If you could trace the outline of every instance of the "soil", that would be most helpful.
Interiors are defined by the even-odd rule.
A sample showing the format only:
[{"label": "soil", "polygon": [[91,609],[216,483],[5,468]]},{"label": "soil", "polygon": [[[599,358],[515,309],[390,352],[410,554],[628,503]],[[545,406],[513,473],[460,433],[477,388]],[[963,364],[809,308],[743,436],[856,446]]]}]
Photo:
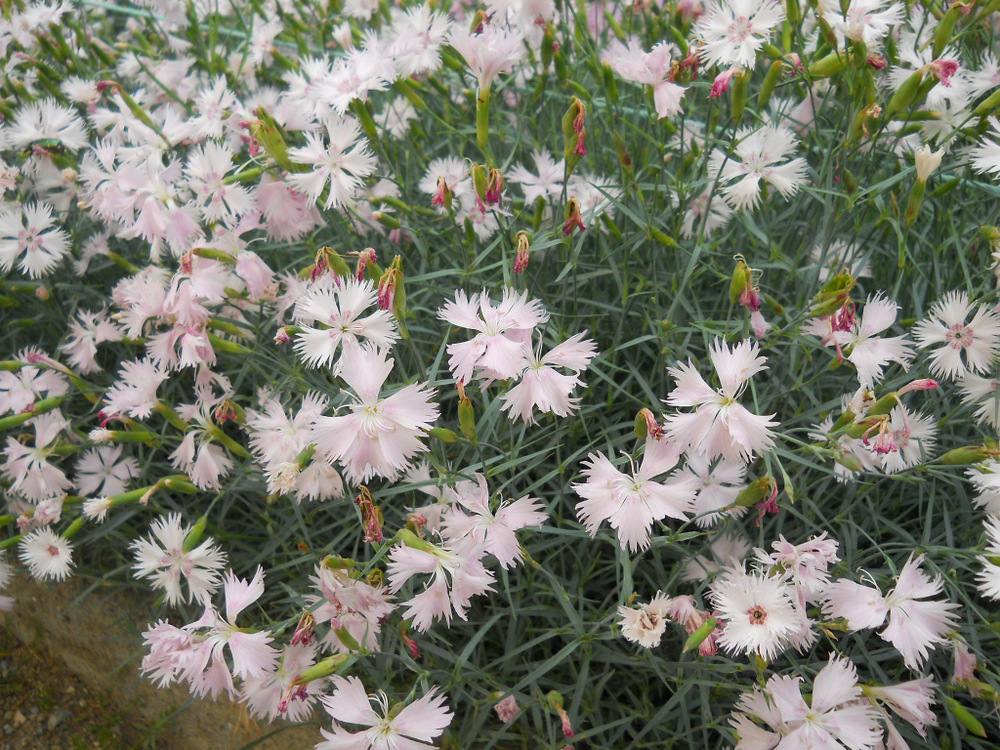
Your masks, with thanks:
[{"label": "soil", "polygon": [[205,750],[250,750],[308,750],[321,740],[319,718],[310,724],[260,724],[252,719],[243,706],[228,701],[192,700],[184,687],[158,688],[138,674],[142,656],[141,633],[150,621],[150,602],[125,593],[117,587],[87,586],[76,581],[60,584],[43,584],[19,574],[3,593],[16,599],[14,611],[0,615],[0,750]]}]

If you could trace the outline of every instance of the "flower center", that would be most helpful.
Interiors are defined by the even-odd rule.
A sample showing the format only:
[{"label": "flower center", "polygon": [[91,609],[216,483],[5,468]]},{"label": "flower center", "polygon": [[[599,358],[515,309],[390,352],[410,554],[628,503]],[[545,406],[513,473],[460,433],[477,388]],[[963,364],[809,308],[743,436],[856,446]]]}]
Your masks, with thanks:
[{"label": "flower center", "polygon": [[956,324],[949,329],[946,335],[946,342],[954,349],[968,348],[972,345],[974,338],[973,330],[969,327],[961,324]]},{"label": "flower center", "polygon": [[752,33],[752,24],[748,18],[742,16],[734,20],[728,27],[729,37],[729,41],[735,44],[742,44]]},{"label": "flower center", "polygon": [[764,625],[767,619],[767,613],[761,606],[757,605],[748,610],[747,613],[751,625]]}]

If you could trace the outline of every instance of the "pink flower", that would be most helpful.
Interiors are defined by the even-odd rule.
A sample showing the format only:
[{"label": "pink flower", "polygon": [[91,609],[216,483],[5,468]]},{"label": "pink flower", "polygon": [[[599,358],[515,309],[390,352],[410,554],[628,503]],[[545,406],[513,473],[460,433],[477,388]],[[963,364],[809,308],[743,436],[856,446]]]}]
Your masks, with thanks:
[{"label": "pink flower", "polygon": [[420,440],[438,417],[439,407],[430,400],[434,394],[423,384],[410,384],[385,397],[380,397],[380,392],[394,364],[394,360],[370,343],[362,346],[346,348],[341,357],[341,376],[354,392],[354,402],[347,405],[350,412],[341,416],[317,417],[312,428],[312,437],[321,455],[342,463],[351,481],[364,482],[374,476],[393,477],[407,469],[413,456],[428,449]]},{"label": "pink flower", "polygon": [[524,56],[524,39],[520,31],[504,29],[491,24],[485,24],[480,32],[469,32],[462,29],[453,27],[450,34],[449,43],[466,61],[477,80],[481,94],[489,91],[496,76],[503,72],[510,72],[513,68]]},{"label": "pink flower", "polygon": [[627,46],[614,38],[601,56],[601,61],[625,80],[653,86],[654,102],[658,118],[671,117],[682,112],[681,103],[686,88],[673,83],[670,79],[673,72],[673,63],[672,56],[676,51],[674,45],[662,42],[656,45],[647,53],[643,51],[640,40],[635,37],[629,37]]},{"label": "pink flower", "polygon": [[469,298],[462,290],[457,291],[455,301],[446,303],[438,312],[438,317],[454,325],[470,329],[478,332],[472,340],[447,346],[450,370],[455,378],[465,383],[471,382],[474,371],[490,380],[518,377],[528,363],[530,335],[537,325],[548,320],[548,316],[537,299],[528,303],[527,292],[517,293],[509,287],[504,289],[502,298],[498,306],[493,306],[485,290]]},{"label": "pink flower", "polygon": [[759,345],[746,339],[731,350],[723,340],[717,338],[710,347],[710,355],[721,384],[717,391],[708,385],[690,361],[667,370],[678,382],[666,401],[670,406],[697,407],[694,412],[673,414],[666,417],[668,434],[692,451],[710,458],[721,455],[728,460],[749,462],[756,453],[772,448],[774,442],[770,428],[779,424],[766,416],[752,414],[736,400],[744,390],[750,377],[766,368],[765,359],[759,356]]},{"label": "pink flower", "polygon": [[603,453],[590,453],[583,472],[587,482],[572,485],[573,490],[584,499],[576,505],[578,517],[593,538],[605,519],[617,532],[620,545],[633,553],[650,546],[650,530],[654,522],[667,517],[684,520],[688,517],[697,487],[696,480],[689,476],[675,476],[662,483],[653,481],[654,477],[664,474],[675,466],[679,458],[679,450],[671,441],[648,438],[642,463],[632,476],[620,472]]},{"label": "pink flower", "polygon": [[[446,706],[444,697],[434,687],[423,697],[399,710],[398,706],[390,707],[388,698],[383,692],[369,699],[360,678],[335,675],[333,679],[335,692],[319,699],[333,720],[333,731],[321,730],[326,741],[316,745],[316,750],[387,750],[391,748],[416,750],[433,746],[426,744],[441,734],[451,722],[453,714]],[[356,731],[346,730],[341,724],[355,725],[363,728]],[[380,710],[373,709],[373,702]]]}]

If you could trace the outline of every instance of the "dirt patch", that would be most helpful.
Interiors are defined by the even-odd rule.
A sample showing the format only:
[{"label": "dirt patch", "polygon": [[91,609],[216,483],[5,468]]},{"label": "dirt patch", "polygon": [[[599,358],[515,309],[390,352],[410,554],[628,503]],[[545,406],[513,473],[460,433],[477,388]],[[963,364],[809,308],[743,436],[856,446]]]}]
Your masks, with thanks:
[{"label": "dirt patch", "polygon": [[224,699],[192,701],[187,691],[179,686],[161,690],[138,674],[142,655],[141,634],[151,619],[149,602],[113,587],[87,586],[77,581],[49,586],[18,575],[4,594],[16,597],[15,611],[0,616],[4,627],[0,645],[0,721],[0,750],[88,750],[121,750],[147,748],[174,750],[238,750],[252,744],[254,750],[305,750],[320,741],[319,722],[305,725],[262,725],[251,719],[244,707]]}]

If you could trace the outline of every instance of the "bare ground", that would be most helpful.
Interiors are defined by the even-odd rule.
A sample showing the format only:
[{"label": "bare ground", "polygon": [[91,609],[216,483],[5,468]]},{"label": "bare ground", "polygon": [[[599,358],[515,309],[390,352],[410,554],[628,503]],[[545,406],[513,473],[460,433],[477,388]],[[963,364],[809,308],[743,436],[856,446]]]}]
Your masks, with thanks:
[{"label": "bare ground", "polygon": [[19,574],[3,594],[16,597],[15,611],[0,615],[0,750],[139,750],[152,747],[161,750],[241,750],[307,750],[320,740],[318,721],[310,725],[262,725],[252,720],[243,707],[226,700],[193,701],[181,686],[159,689],[138,674],[142,656],[141,635],[151,618],[148,601],[112,587],[88,587],[76,581],[63,584],[42,584]]}]

